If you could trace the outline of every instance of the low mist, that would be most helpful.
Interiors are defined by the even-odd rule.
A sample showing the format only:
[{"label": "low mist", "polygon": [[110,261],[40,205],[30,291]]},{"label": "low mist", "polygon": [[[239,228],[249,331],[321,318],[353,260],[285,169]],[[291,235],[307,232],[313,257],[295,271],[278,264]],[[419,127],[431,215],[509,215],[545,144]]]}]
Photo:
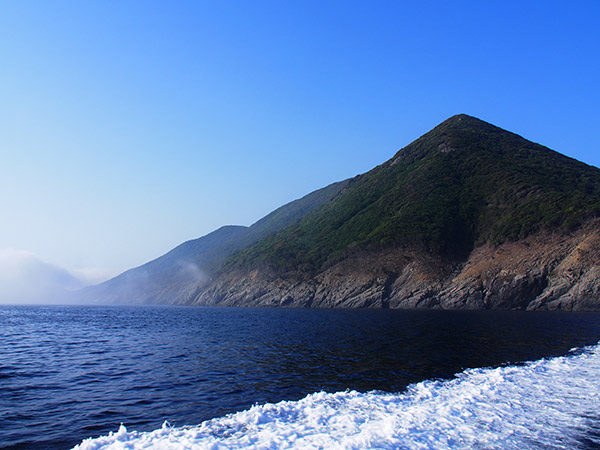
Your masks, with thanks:
[{"label": "low mist", "polygon": [[106,274],[101,271],[85,270],[77,271],[75,275],[64,269],[43,261],[33,253],[24,250],[6,249],[0,249],[0,303],[5,304],[64,304],[73,302],[73,291],[98,281]]}]

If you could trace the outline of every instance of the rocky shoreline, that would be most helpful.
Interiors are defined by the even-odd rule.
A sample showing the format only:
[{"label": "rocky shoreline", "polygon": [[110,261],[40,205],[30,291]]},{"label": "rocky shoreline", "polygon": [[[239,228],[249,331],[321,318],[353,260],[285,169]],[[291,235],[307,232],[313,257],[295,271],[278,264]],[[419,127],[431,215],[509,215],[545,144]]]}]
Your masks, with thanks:
[{"label": "rocky shoreline", "polygon": [[198,305],[266,307],[371,308],[496,309],[559,310],[600,310],[600,221],[595,219],[572,233],[542,232],[521,240],[494,245],[484,244],[475,248],[464,262],[448,261],[416,251],[390,250],[352,255],[311,277],[299,272],[278,273],[267,268],[231,271],[212,279],[184,303]]}]

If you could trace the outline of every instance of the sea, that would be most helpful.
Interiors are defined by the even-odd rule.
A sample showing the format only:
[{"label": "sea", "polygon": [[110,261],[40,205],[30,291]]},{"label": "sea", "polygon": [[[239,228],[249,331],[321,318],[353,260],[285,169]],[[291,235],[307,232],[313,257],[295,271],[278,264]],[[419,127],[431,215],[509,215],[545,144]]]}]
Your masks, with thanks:
[{"label": "sea", "polygon": [[356,310],[213,308],[202,307],[0,306],[0,450],[205,449],[600,449],[600,314],[575,312]]}]

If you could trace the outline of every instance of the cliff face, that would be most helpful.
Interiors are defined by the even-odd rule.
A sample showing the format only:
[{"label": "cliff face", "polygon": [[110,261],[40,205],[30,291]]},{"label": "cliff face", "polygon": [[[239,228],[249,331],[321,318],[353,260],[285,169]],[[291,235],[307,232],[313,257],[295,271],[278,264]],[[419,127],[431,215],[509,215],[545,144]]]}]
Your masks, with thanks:
[{"label": "cliff face", "polygon": [[195,305],[253,306],[413,308],[462,309],[504,309],[587,310],[600,309],[600,221],[592,220],[574,233],[558,233],[544,232],[519,240],[496,245],[486,243],[474,249],[463,263],[454,263],[443,258],[412,250],[375,252],[359,252],[311,277],[299,272],[289,272],[283,277],[267,267],[229,271],[209,284],[194,300]]},{"label": "cliff face", "polygon": [[518,241],[505,243],[499,246],[484,245],[473,251],[466,263],[439,294],[441,307],[455,307],[463,304],[479,308],[559,309],[568,310],[600,309],[600,281],[598,277],[600,268],[600,221],[592,220],[574,233],[559,233],[543,232]]}]

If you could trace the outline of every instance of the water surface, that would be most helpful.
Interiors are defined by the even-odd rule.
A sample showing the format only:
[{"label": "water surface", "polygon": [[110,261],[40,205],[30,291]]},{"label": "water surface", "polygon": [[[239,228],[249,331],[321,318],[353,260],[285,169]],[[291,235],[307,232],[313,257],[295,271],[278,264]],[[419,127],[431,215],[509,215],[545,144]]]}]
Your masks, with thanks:
[{"label": "water surface", "polygon": [[566,354],[571,348],[597,344],[600,339],[600,313],[507,312],[497,311],[442,311],[245,309],[184,307],[76,307],[0,306],[0,449],[68,449],[90,436],[104,435],[124,424],[129,430],[148,431],[158,429],[165,420],[174,426],[193,425],[259,404],[301,400],[313,392],[373,391],[400,393],[410,384],[424,380],[447,379],[467,368],[497,367]]}]

